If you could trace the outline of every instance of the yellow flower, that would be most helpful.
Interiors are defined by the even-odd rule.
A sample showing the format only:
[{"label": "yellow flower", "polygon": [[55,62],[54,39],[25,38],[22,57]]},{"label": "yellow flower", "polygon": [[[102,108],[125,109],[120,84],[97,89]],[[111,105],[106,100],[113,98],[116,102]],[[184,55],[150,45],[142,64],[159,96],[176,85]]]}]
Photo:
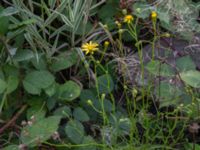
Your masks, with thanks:
[{"label": "yellow flower", "polygon": [[124,22],[130,24],[133,20],[134,19],[132,15],[126,15],[124,18]]},{"label": "yellow flower", "polygon": [[99,44],[95,42],[90,41],[89,43],[84,43],[81,48],[82,48],[82,52],[83,51],[87,54],[91,53],[92,55],[96,50],[97,52]]},{"label": "yellow flower", "polygon": [[156,20],[157,18],[157,13],[154,11],[152,11],[151,14],[151,18],[152,20]]}]

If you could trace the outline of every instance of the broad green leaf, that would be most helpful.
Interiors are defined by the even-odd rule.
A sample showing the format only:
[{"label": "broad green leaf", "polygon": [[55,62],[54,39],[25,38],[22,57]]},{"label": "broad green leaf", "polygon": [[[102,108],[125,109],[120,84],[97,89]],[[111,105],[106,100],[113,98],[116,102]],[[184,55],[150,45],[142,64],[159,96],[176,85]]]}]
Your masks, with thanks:
[{"label": "broad green leaf", "polygon": [[30,97],[26,99],[25,99],[27,104],[31,106],[32,107],[33,107],[37,106],[41,108],[46,102],[46,96],[42,97],[43,96],[32,96]]},{"label": "broad green leaf", "polygon": [[185,71],[194,70],[196,69],[196,65],[195,64],[191,58],[190,56],[183,56],[185,57],[178,58],[176,61],[176,66],[179,70],[181,72]]},{"label": "broad green leaf", "polygon": [[170,15],[167,9],[162,8],[158,8],[157,11],[159,20],[164,24],[166,24],[168,27],[170,24]]},{"label": "broad green leaf", "polygon": [[[88,106],[87,101],[87,100],[91,100],[93,104],[95,107],[96,108],[101,111],[102,111],[102,100],[98,100],[98,98],[99,97],[95,96],[95,92],[92,92],[92,90],[87,89],[82,91],[80,96],[81,102],[82,105],[85,106],[85,110],[88,114],[91,117],[89,118],[94,117],[90,115],[94,115],[94,113],[91,108],[91,106]],[[103,100],[104,111],[109,112],[111,112],[113,107],[111,106],[113,106],[111,102],[109,100],[105,99],[106,100]]]},{"label": "broad green leaf", "polygon": [[24,80],[23,83],[24,88],[27,92],[31,94],[38,95],[41,93],[41,89],[34,86],[30,83]]},{"label": "broad green leaf", "polygon": [[97,78],[97,82],[99,91],[99,93],[105,93],[106,94],[112,92],[114,88],[114,83],[111,76],[108,74],[104,74],[106,75],[103,75]]},{"label": "broad green leaf", "polygon": [[75,120],[70,120],[67,124],[65,128],[65,133],[66,131],[67,136],[73,143],[77,144],[81,144],[84,138],[84,133],[85,135],[84,131],[84,127],[83,126],[79,121]]},{"label": "broad green leaf", "polygon": [[102,111],[104,109],[105,112],[111,112],[113,107],[112,103],[108,100],[107,99],[103,100],[103,107],[105,108],[102,108],[102,100],[98,100],[96,99],[92,102],[94,102],[94,105],[97,109]]},{"label": "broad green leaf", "polygon": [[34,54],[31,50],[25,49],[21,50],[18,50],[16,54],[14,55],[13,59],[16,61],[21,62],[19,61],[24,61],[29,60],[34,57]]},{"label": "broad green leaf", "polygon": [[96,98],[96,97],[93,91],[89,89],[83,89],[81,92],[80,99],[86,102],[86,101],[90,99],[91,100],[97,99]]},{"label": "broad green leaf", "polygon": [[54,95],[56,92],[56,84],[53,84],[51,85],[45,89],[45,93],[50,97]]},{"label": "broad green leaf", "polygon": [[27,120],[31,120],[31,116],[32,117],[35,119],[33,120],[37,122],[45,118],[46,110],[43,108],[41,107],[43,106],[35,105],[33,106],[28,109],[26,114]]},{"label": "broad green leaf", "polygon": [[10,145],[8,146],[3,148],[2,150],[20,150],[18,145]]},{"label": "broad green leaf", "polygon": [[10,76],[8,77],[7,86],[7,90],[6,88],[7,93],[10,93],[16,90],[18,86],[19,82],[19,80],[17,76]]},{"label": "broad green leaf", "polygon": [[116,7],[115,7],[111,4],[106,4],[108,5],[104,5],[98,12],[98,15],[100,18],[101,19],[104,21],[105,21],[105,19],[114,17],[114,15],[115,15],[117,11]]},{"label": "broad green leaf", "polygon": [[200,88],[200,72],[195,70],[192,70],[188,71],[180,73],[180,76],[183,81],[187,84],[195,88]]},{"label": "broad green leaf", "polygon": [[54,116],[60,116],[64,118],[65,117],[70,117],[72,113],[71,114],[71,110],[70,107],[66,106],[62,106],[64,107],[57,108],[54,112],[54,114],[53,112]]},{"label": "broad green leaf", "polygon": [[31,125],[27,126],[22,129],[21,135],[21,139],[22,143],[30,147],[33,147],[47,140],[57,131],[60,120],[60,117],[58,116],[54,116],[50,117],[43,119],[38,122],[36,122]]},{"label": "broad green leaf", "polygon": [[[95,92],[91,92],[93,91],[89,89],[85,89],[81,91],[80,100],[81,98],[80,104],[85,111],[86,111],[90,118],[90,120],[94,121],[96,120],[98,115],[100,115],[94,110],[93,108],[92,110],[90,105],[88,105],[87,100],[91,100],[94,104],[98,103],[98,101],[94,93]],[[95,106],[96,108],[96,105]]]},{"label": "broad green leaf", "polygon": [[90,136],[85,136],[83,139],[82,143],[83,145],[86,144],[86,145],[79,148],[76,150],[96,150],[97,149],[95,145],[96,143],[94,139]]},{"label": "broad green leaf", "polygon": [[131,122],[129,118],[120,118],[119,120],[119,124],[118,127],[119,125],[119,130],[121,133],[122,134],[126,134],[127,136],[130,132],[131,128]]},{"label": "broad green leaf", "polygon": [[185,149],[190,150],[200,150],[200,145],[199,144],[187,143],[189,144],[185,144]]},{"label": "broad green leaf", "polygon": [[74,50],[73,52],[69,54],[66,56],[63,55],[63,54],[58,57],[57,57],[52,61],[52,65],[51,67],[54,72],[57,72],[61,70],[66,69],[70,67],[76,63],[78,58],[78,56],[76,52]]},{"label": "broad green leaf", "polygon": [[54,107],[55,109],[55,107],[57,103],[57,98],[55,97],[48,97],[46,101],[46,105],[49,111],[51,111]]},{"label": "broad green leaf", "polygon": [[134,11],[135,9],[134,14],[138,17],[144,19],[148,18],[151,12],[149,4],[147,2],[143,2],[137,1],[139,2],[134,3],[133,8]]},{"label": "broad green leaf", "polygon": [[0,79],[4,80],[5,79],[4,74],[1,68],[0,69]]},{"label": "broad green leaf", "polygon": [[157,96],[160,100],[160,107],[168,106],[173,105],[178,105],[180,102],[180,97],[182,93],[179,89],[180,88],[175,87],[175,86],[170,84],[170,83],[165,82],[161,82],[160,85],[157,86],[155,90]]},{"label": "broad green leaf", "polygon": [[[3,35],[7,33],[9,25],[9,17],[4,17],[0,16],[0,25],[1,23],[0,34],[2,34]],[[3,11],[3,8],[0,7],[0,14],[3,13],[4,9]]]},{"label": "broad green leaf", "polygon": [[0,94],[2,94],[5,90],[7,86],[6,82],[4,80],[0,79]]},{"label": "broad green leaf", "polygon": [[74,118],[77,120],[85,122],[85,121],[89,121],[90,118],[89,117],[87,113],[86,114],[86,110],[85,112],[81,107],[77,107],[77,109],[76,107],[73,113]]},{"label": "broad green leaf", "polygon": [[174,71],[171,66],[168,65],[164,63],[159,62],[161,61],[156,60],[155,61],[151,61],[148,63],[147,64],[145,67],[148,71],[154,75],[159,76],[164,76],[168,77],[166,76],[171,76],[175,75]]},{"label": "broad green leaf", "polygon": [[4,66],[3,65],[3,70],[5,77],[12,76],[19,76],[19,69],[15,67],[17,66],[7,64]]},{"label": "broad green leaf", "polygon": [[53,84],[54,80],[54,77],[50,72],[46,71],[33,71],[29,73],[28,73],[23,81],[23,83],[25,90],[28,90],[26,91],[32,94],[39,94],[42,88],[43,89],[48,88],[49,86]]},{"label": "broad green leaf", "polygon": [[61,85],[60,84],[59,91],[59,98],[64,101],[71,101],[77,98],[77,96],[78,98],[81,92],[81,89],[79,85],[73,81],[67,81],[65,84]]},{"label": "broad green leaf", "polygon": [[45,58],[44,55],[40,54],[39,55],[37,59],[37,56],[36,56],[31,59],[31,62],[36,69],[39,70],[46,70],[47,68],[47,63]]}]

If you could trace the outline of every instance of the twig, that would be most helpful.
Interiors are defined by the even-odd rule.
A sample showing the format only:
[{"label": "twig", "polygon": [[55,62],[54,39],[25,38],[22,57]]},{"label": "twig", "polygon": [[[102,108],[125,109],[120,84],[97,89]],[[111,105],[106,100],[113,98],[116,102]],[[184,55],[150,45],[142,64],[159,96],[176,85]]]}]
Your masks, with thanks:
[{"label": "twig", "polygon": [[11,125],[15,123],[15,122],[18,118],[24,111],[27,107],[27,105],[23,105],[20,110],[15,114],[17,115],[14,115],[12,119],[5,124],[1,129],[0,127],[0,133],[1,135],[4,131],[5,130],[11,126]]}]

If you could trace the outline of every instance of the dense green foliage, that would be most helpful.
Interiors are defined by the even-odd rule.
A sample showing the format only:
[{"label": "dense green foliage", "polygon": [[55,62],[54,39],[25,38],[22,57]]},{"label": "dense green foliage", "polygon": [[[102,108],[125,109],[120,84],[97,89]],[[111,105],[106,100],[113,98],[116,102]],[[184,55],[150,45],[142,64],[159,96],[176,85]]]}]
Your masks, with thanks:
[{"label": "dense green foliage", "polygon": [[189,0],[142,0],[138,1],[130,0],[16,0],[10,1],[2,0],[0,4],[0,149],[7,150],[43,149],[62,150],[161,150],[167,149],[172,150],[200,150],[200,106],[200,68],[199,64],[200,60],[200,34],[199,14],[200,2]]}]

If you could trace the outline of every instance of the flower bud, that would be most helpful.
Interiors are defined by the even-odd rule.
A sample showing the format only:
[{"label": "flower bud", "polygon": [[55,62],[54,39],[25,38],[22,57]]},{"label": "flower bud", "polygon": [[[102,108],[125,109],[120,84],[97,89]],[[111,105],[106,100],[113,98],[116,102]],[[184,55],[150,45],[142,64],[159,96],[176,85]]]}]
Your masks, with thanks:
[{"label": "flower bud", "polygon": [[123,15],[127,15],[127,10],[125,9],[123,9],[122,12]]},{"label": "flower bud", "polygon": [[87,104],[90,105],[94,104],[93,103],[90,99],[88,101],[87,99]]}]

